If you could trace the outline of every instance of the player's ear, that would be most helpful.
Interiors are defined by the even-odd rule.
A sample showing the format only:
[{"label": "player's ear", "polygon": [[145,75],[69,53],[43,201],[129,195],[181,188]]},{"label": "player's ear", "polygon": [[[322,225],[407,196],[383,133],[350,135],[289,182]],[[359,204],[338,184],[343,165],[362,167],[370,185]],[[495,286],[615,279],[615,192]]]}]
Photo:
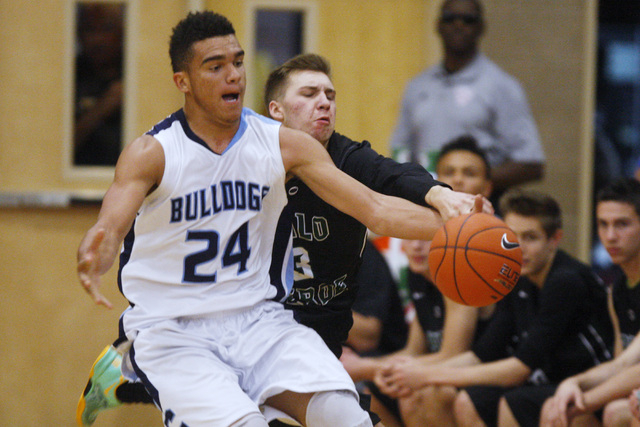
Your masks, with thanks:
[{"label": "player's ear", "polygon": [[174,72],[173,78],[174,82],[177,87],[181,92],[186,93],[190,91],[190,87],[189,80],[187,75],[184,71]]},{"label": "player's ear", "polygon": [[563,236],[563,230],[561,229],[557,229],[559,230],[556,230],[550,238],[550,239],[554,241],[554,243],[559,244]]},{"label": "player's ear", "polygon": [[278,121],[283,122],[284,120],[284,112],[282,107],[277,101],[273,100],[269,102],[269,115],[274,119]]}]

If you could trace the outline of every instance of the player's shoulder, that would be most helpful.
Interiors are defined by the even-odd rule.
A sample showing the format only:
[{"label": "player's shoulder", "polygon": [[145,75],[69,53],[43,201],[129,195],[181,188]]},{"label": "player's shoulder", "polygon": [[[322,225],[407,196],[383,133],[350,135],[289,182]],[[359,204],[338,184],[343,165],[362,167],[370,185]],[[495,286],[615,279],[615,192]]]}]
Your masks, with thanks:
[{"label": "player's shoulder", "polygon": [[481,78],[486,80],[491,83],[491,86],[500,91],[506,91],[506,94],[519,93],[523,91],[521,83],[516,77],[509,73],[493,61],[486,56],[482,55],[478,60],[477,66],[481,70],[480,74]]},{"label": "player's shoulder", "polygon": [[241,117],[241,121],[245,121],[254,124],[279,127],[281,126],[281,122],[279,122],[271,118],[258,113],[248,107],[244,107],[242,111]]},{"label": "player's shoulder", "polygon": [[334,163],[338,168],[350,174],[352,170],[359,170],[360,168],[372,166],[372,158],[377,157],[378,153],[374,150],[368,141],[355,141],[334,131],[331,137],[327,149]]},{"label": "player's shoulder", "polygon": [[556,254],[547,279],[548,282],[563,286],[601,286],[598,278],[595,273],[589,266],[560,249],[559,249]]}]

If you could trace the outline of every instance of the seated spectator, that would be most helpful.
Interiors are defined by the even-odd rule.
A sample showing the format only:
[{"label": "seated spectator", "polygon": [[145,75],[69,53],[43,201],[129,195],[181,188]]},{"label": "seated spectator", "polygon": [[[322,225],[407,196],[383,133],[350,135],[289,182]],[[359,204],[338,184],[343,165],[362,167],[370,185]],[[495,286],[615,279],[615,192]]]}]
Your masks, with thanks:
[{"label": "seated spectator", "polygon": [[[486,330],[470,350],[436,364],[423,365],[419,360],[394,361],[376,375],[376,385],[387,394],[398,397],[408,396],[425,387],[434,387],[433,396],[441,399],[440,425],[477,426],[495,426],[500,415],[500,425],[538,426],[539,413],[548,389],[568,377],[611,358],[612,329],[607,310],[605,289],[591,269],[558,248],[562,234],[560,207],[550,196],[529,191],[511,190],[501,198],[500,207],[506,223],[517,235],[523,252],[521,277],[513,291],[497,304],[496,311]],[[456,394],[450,393],[451,386],[461,389]],[[445,392],[438,394],[440,386],[445,386]],[[423,413],[425,419],[434,415]]]},{"label": "seated spectator", "polygon": [[[343,363],[355,381],[365,380],[372,381],[377,370],[390,360],[406,357],[418,357],[426,363],[440,361],[470,349],[474,339],[492,314],[494,306],[479,308],[464,306],[443,297],[432,282],[429,274],[427,259],[429,248],[429,242],[419,241],[402,241],[402,249],[408,259],[407,272],[401,275],[405,280],[408,293],[412,297],[414,313],[410,322],[408,343],[403,349],[385,358],[359,357],[352,352],[346,351],[343,356]],[[491,191],[490,170],[486,157],[472,136],[463,136],[452,141],[444,147],[438,159],[436,168],[440,180],[449,185],[456,191],[472,194],[481,194],[488,198]],[[412,426],[412,415],[415,410],[415,405],[424,403],[411,398],[403,398],[398,402],[378,392],[373,384],[368,383],[374,394],[372,408],[380,415],[387,426],[400,425],[400,420]]]},{"label": "seated spectator", "polygon": [[367,240],[362,257],[362,263],[355,280],[357,292],[353,306],[353,324],[349,332],[346,345],[360,355],[369,356],[378,356],[388,354],[401,349],[406,344],[408,328],[405,322],[403,308],[395,281],[384,258],[371,241]]},{"label": "seated spectator", "polygon": [[612,290],[609,294],[609,307],[615,335],[615,359],[563,380],[552,397],[545,402],[541,417],[541,426],[571,425],[583,423],[587,425],[598,425],[599,410],[604,409],[602,419],[604,426],[630,425],[632,414],[626,398],[633,389],[640,386],[640,202],[640,183],[632,178],[626,178],[602,188],[597,196],[596,213],[598,236],[613,261],[625,274],[612,284]]}]

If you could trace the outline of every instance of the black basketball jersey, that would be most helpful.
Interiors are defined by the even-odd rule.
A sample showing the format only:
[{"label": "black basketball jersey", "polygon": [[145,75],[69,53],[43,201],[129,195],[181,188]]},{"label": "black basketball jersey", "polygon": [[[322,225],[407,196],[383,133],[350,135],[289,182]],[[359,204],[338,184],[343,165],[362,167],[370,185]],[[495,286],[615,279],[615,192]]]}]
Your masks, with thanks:
[{"label": "black basketball jersey", "polygon": [[442,295],[433,283],[427,280],[424,276],[414,273],[409,270],[407,276],[407,281],[411,299],[413,303],[416,315],[424,333],[426,340],[429,353],[434,353],[440,350],[442,339],[442,335],[444,324],[445,309]]},{"label": "black basketball jersey", "polygon": [[613,283],[613,297],[614,309],[618,317],[623,347],[625,349],[633,339],[640,331],[640,282],[631,288],[628,287],[626,276],[622,275]]},{"label": "black basketball jersey", "polygon": [[[435,285],[423,276],[412,272],[408,269],[406,276],[411,299],[415,309],[416,315],[425,335],[429,353],[433,353],[437,352],[441,349],[446,309],[444,298],[441,293]],[[474,342],[479,338],[486,328],[489,323],[491,318],[484,319],[478,319],[474,336]]]},{"label": "black basketball jersey", "polygon": [[535,383],[558,382],[611,358],[613,338],[611,322],[607,311],[605,286],[589,268],[559,249],[541,290],[527,278],[522,276],[513,290],[498,303],[496,311],[486,331],[472,349],[483,363],[514,355],[532,370],[530,381]]},{"label": "black basketball jersey", "polygon": [[[346,339],[352,324],[351,308],[356,295],[355,276],[360,264],[366,237],[366,227],[353,218],[334,208],[320,199],[300,179],[292,178],[286,185],[289,202],[287,207],[293,226],[293,253],[295,265],[293,289],[285,301],[285,306],[293,311],[298,321],[316,330],[335,353],[340,354],[342,344]],[[435,185],[445,185],[438,182],[422,167],[411,163],[400,164],[375,152],[368,142],[355,142],[335,132],[329,140],[328,152],[338,168],[375,191],[407,199],[417,204],[426,205],[424,198],[428,190]]]}]

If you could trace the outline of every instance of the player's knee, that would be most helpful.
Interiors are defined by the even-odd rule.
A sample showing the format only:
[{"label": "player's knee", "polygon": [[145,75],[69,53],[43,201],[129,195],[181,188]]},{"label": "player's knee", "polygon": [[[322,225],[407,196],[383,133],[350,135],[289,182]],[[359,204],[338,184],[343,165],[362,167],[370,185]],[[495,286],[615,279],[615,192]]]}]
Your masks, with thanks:
[{"label": "player's knee", "polygon": [[470,396],[464,390],[459,392],[458,392],[453,402],[453,409],[454,417],[457,423],[463,425],[470,425],[469,423],[473,420],[480,420],[478,415],[474,404]]},{"label": "player's knee", "polygon": [[369,414],[361,408],[354,394],[347,391],[330,391],[315,393],[311,398],[307,407],[306,416],[306,427],[342,426],[349,427],[372,427],[372,423]]},{"label": "player's knee", "polygon": [[603,427],[612,427],[629,426],[632,416],[627,399],[618,399],[607,404],[604,408],[602,420]]},{"label": "player's knee", "polygon": [[269,426],[265,418],[261,414],[257,413],[252,413],[244,416],[240,419],[233,423],[230,427],[267,427]]},{"label": "player's knee", "polygon": [[500,398],[498,406],[498,415],[499,425],[517,425],[517,421],[512,411],[509,402],[504,396]]}]

